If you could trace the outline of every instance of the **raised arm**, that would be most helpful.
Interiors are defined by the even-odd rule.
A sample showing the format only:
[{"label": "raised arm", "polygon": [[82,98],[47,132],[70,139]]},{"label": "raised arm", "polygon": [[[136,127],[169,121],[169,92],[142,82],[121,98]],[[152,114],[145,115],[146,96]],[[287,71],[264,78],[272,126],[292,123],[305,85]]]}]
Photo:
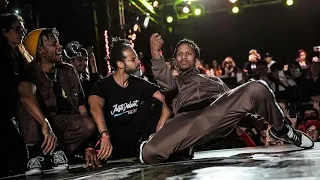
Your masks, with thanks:
[{"label": "raised arm", "polygon": [[163,44],[163,40],[159,34],[156,33],[151,36],[150,41],[150,46],[152,58],[152,70],[155,79],[160,86],[161,90],[165,92],[173,90],[177,88],[174,77],[172,75],[171,71],[165,62],[165,60],[162,56],[160,52]]}]

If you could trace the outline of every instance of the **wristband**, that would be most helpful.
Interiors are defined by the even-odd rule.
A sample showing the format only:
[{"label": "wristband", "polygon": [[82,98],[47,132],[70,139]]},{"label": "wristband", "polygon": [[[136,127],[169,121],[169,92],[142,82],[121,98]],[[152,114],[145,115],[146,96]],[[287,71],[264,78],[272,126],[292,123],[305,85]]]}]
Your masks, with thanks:
[{"label": "wristband", "polygon": [[96,150],[94,148],[90,147],[88,148],[86,148],[85,151],[90,150]]},{"label": "wristband", "polygon": [[105,131],[104,131],[100,133],[100,137],[102,137],[102,134],[105,133],[109,134],[109,131],[107,130]]}]

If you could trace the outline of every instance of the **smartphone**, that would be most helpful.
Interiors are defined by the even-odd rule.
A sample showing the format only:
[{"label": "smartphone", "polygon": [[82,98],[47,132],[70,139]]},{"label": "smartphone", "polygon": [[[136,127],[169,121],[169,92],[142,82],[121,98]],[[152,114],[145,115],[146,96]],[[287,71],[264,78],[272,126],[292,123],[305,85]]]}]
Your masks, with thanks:
[{"label": "smartphone", "polygon": [[282,71],[278,71],[279,79],[285,79],[285,76],[284,71],[280,70]]}]

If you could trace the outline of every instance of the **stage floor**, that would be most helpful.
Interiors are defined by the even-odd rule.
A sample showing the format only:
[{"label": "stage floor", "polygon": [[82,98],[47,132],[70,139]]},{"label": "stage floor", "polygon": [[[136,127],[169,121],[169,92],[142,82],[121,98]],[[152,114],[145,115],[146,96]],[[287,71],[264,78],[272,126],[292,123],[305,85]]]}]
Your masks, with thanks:
[{"label": "stage floor", "polygon": [[[86,169],[81,165],[71,166],[69,170],[57,172],[47,171],[43,175],[32,177],[28,177],[27,179],[57,179],[61,180],[68,179],[84,180],[89,179],[107,180],[130,179],[156,180],[165,179],[171,180],[176,179],[213,179],[220,180],[224,179],[239,180],[281,179],[310,180],[320,179],[320,143],[316,143],[314,149],[304,150],[291,145],[267,147],[250,148],[230,149],[218,150],[212,151],[196,152],[193,160],[170,163],[165,163],[154,165],[146,165],[136,162],[136,160],[130,159],[109,162],[99,169]],[[24,175],[11,177],[5,179],[26,179]]]}]

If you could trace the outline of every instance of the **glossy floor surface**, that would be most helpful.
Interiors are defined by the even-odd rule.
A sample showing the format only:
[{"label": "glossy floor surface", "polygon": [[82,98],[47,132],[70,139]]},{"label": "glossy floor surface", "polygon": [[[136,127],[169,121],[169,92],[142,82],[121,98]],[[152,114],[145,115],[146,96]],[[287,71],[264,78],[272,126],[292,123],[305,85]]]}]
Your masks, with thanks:
[{"label": "glossy floor surface", "polygon": [[83,165],[71,166],[69,170],[60,172],[48,171],[42,175],[27,178],[23,175],[12,177],[7,179],[60,179],[58,180],[71,179],[83,180],[92,179],[106,180],[129,179],[155,180],[160,179],[176,180],[187,179],[223,180],[226,179],[237,180],[282,179],[309,180],[320,179],[320,143],[316,143],[314,149],[304,150],[291,145],[267,147],[233,149],[210,151],[196,152],[193,160],[159,164],[155,165],[144,165],[133,159],[129,159],[109,162],[99,169],[84,169]]}]

